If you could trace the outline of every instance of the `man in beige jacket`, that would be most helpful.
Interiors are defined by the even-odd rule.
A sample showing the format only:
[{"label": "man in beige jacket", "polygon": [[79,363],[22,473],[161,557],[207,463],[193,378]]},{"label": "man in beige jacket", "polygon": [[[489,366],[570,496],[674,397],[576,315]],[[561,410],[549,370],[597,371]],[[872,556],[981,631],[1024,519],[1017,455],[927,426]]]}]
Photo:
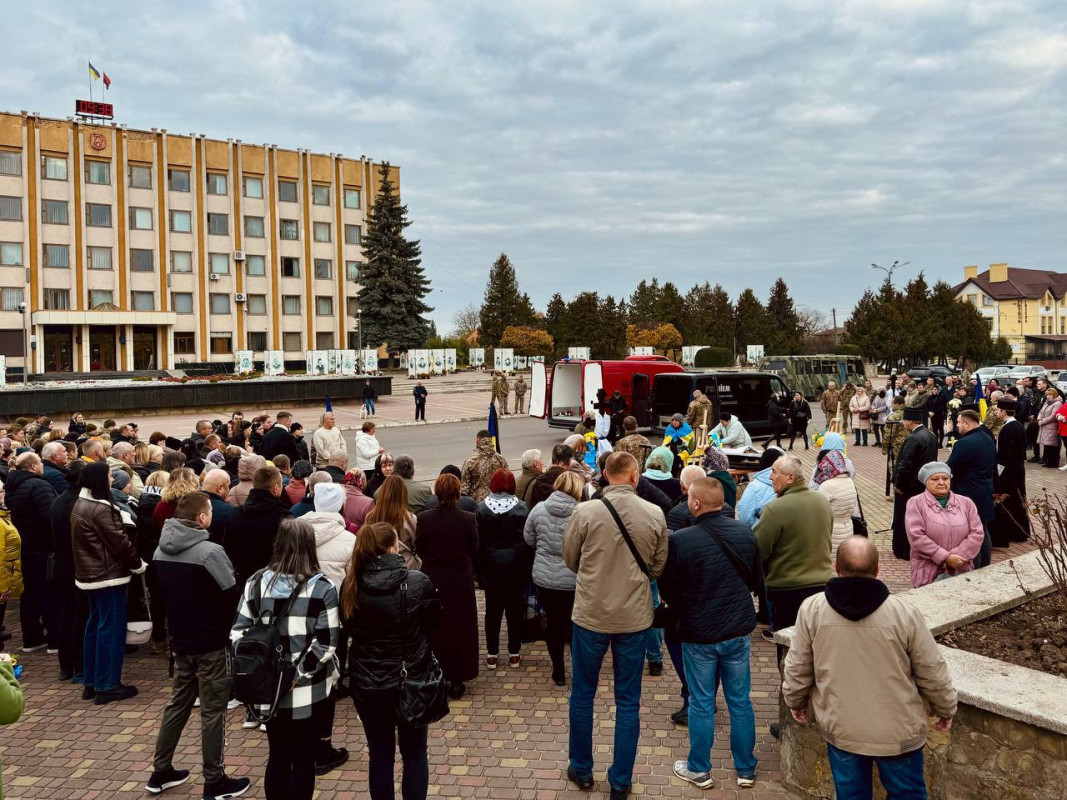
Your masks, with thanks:
[{"label": "man in beige jacket", "polygon": [[337,427],[334,412],[325,412],[320,419],[320,426],[314,433],[312,438],[313,466],[317,469],[324,469],[330,462],[334,455],[341,454],[347,455],[347,445],[343,436]]},{"label": "man in beige jacket", "polygon": [[926,798],[922,753],[927,737],[928,720],[924,702],[938,718],[935,727],[942,732],[950,730],[958,699],[938,647],[921,614],[901,598],[891,596],[885,584],[878,580],[878,550],[866,537],[851,537],[839,546],[835,566],[838,577],[828,582],[825,592],[809,598],[801,606],[784,668],[783,698],[796,722],[807,723],[809,697],[828,747],[829,760],[838,798],[871,798],[872,768],[876,763],[888,798]]},{"label": "man in beige jacket", "polygon": [[638,743],[641,688],[647,633],[654,617],[650,582],[662,574],[668,554],[668,533],[662,509],[636,496],[640,472],[637,461],[630,453],[616,452],[608,457],[602,471],[609,484],[603,491],[602,499],[580,504],[573,514],[564,537],[562,553],[567,566],[577,575],[572,640],[573,683],[570,699],[570,738],[568,779],[586,792],[593,787],[593,705],[603,659],[610,647],[612,654],[616,716],[612,765],[608,772],[612,800],[624,800],[629,796]]}]

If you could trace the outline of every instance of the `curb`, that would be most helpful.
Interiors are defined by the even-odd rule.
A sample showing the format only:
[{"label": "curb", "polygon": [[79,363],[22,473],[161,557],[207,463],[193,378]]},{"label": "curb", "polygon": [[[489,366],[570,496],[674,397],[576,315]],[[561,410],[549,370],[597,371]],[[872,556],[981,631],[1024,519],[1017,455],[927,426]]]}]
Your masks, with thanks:
[{"label": "curb", "polygon": [[[474,416],[470,416],[430,420],[423,422],[410,421],[404,422],[388,422],[376,423],[376,427],[382,429],[388,428],[411,427],[451,423],[478,421],[487,419],[487,414],[481,414]],[[369,418],[374,421],[373,417]]]}]

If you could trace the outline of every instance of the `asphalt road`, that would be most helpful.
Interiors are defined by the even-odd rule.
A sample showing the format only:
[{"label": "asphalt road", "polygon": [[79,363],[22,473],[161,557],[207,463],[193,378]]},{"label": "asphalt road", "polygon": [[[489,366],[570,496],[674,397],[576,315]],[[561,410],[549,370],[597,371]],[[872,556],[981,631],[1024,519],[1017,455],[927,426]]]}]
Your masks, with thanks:
[{"label": "asphalt road", "polygon": [[[484,421],[378,428],[377,435],[381,446],[394,455],[409,454],[416,460],[416,480],[433,480],[444,465],[451,463],[460,466],[474,450],[475,434],[486,426]],[[536,447],[542,451],[546,465],[553,446],[561,442],[571,432],[549,427],[545,421],[525,416],[518,417],[503,417],[500,421],[501,450],[514,471],[520,469],[522,452]],[[349,444],[349,453],[354,452],[355,430],[345,430],[344,434]]]}]

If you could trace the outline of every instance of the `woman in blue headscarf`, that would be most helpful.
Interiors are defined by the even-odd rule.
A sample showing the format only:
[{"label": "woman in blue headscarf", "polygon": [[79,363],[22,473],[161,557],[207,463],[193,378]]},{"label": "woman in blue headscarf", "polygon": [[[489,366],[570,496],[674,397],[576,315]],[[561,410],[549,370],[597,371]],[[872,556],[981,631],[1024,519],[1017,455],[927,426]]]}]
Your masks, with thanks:
[{"label": "woman in blue headscarf", "polygon": [[672,469],[675,456],[667,446],[661,446],[653,449],[646,460],[643,476],[650,482],[666,494],[672,502],[682,495],[679,479],[672,476]]},{"label": "woman in blue headscarf", "polygon": [[826,434],[816,460],[809,483],[809,489],[815,492],[820,484],[816,479],[820,464],[829,452],[838,452],[843,457],[848,476],[855,478],[856,471],[852,462],[845,454],[846,446],[844,438],[838,433],[831,432]]}]

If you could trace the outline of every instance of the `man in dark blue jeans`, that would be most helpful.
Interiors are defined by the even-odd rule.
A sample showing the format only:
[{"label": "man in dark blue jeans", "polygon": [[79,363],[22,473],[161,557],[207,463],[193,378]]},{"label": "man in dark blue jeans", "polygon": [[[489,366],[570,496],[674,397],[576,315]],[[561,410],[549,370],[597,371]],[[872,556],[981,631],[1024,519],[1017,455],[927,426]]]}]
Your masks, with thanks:
[{"label": "man in dark blue jeans", "polygon": [[667,529],[662,509],[636,496],[639,474],[637,459],[627,452],[616,452],[607,457],[602,473],[608,482],[601,499],[580,504],[574,512],[564,538],[563,556],[567,565],[577,576],[573,620],[572,657],[573,679],[569,712],[570,726],[568,779],[585,792],[593,788],[593,705],[603,659],[610,647],[612,654],[616,711],[613,763],[608,772],[612,800],[625,800],[630,793],[640,729],[639,714],[644,656],[654,612],[650,584],[662,571],[667,559]]}]

